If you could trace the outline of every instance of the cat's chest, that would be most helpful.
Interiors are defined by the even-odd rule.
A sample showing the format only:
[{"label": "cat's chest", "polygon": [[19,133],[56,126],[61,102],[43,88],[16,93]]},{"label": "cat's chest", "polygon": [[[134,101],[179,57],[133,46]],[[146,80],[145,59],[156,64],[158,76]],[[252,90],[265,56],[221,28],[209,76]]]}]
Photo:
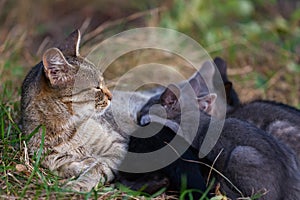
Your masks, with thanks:
[{"label": "cat's chest", "polygon": [[79,156],[84,155],[88,155],[92,156],[100,153],[101,149],[107,148],[117,141],[123,142],[125,144],[127,139],[123,137],[111,127],[109,123],[100,123],[94,119],[90,118],[76,128],[76,131],[73,137],[57,146],[53,148],[58,152],[65,153],[70,153],[75,154]]}]

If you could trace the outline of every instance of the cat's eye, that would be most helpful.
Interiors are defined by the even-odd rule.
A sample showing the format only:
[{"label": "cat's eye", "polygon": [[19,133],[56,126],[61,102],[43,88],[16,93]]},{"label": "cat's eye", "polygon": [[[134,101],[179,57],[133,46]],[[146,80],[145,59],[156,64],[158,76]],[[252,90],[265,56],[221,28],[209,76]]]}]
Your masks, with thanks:
[{"label": "cat's eye", "polygon": [[96,86],[96,89],[99,90],[101,89],[100,86]]}]

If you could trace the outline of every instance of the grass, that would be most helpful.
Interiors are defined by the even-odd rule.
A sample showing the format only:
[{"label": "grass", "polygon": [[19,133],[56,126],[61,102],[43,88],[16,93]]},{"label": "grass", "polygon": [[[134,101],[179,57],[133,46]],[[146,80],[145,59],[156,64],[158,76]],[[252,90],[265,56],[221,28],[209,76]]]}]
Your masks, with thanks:
[{"label": "grass", "polygon": [[[21,3],[16,0],[7,1],[3,0],[0,4],[0,135],[0,199],[129,199],[174,199],[174,196],[168,196],[163,193],[158,193],[152,196],[142,196],[142,192],[131,191],[127,188],[114,185],[100,186],[88,193],[77,193],[65,190],[61,187],[64,181],[40,166],[41,154],[32,157],[28,157],[26,143],[28,137],[23,136],[19,129],[18,124],[20,117],[20,91],[21,83],[29,69],[40,61],[42,52],[75,28],[82,27],[83,32],[90,33],[97,29],[103,22],[108,22],[125,17],[138,12],[159,7],[165,7],[161,11],[154,13],[145,12],[136,18],[129,18],[122,20],[110,27],[102,30],[84,42],[83,51],[87,52],[91,48],[92,44],[102,40],[108,35],[133,27],[150,26],[159,26],[176,29],[190,36],[200,43],[208,52],[212,56],[221,56],[228,62],[229,70],[229,75],[242,101],[247,101],[257,98],[262,98],[280,101],[300,108],[300,81],[299,77],[300,69],[300,29],[298,25],[300,20],[300,9],[286,10],[275,1],[248,0],[236,1],[232,0],[225,3],[219,0],[206,1],[200,0],[191,0],[188,4],[183,0],[179,0],[149,3],[133,1],[122,3],[115,1],[92,1],[88,4],[79,1],[66,8],[66,0],[60,2],[44,1],[36,4],[29,0],[25,0]],[[215,199],[227,199],[217,192]],[[188,191],[183,191],[182,195],[188,195]],[[253,195],[252,199],[257,199],[257,195]],[[110,14],[112,9],[114,14]]]},{"label": "grass", "polygon": [[[257,0],[253,1],[246,0],[238,1],[232,0],[227,3],[222,3],[218,0],[213,0],[209,2],[198,0],[192,0],[189,4],[185,4],[183,0],[174,0],[175,6],[162,17],[161,25],[181,31],[192,37],[200,43],[208,51],[211,56],[221,56],[228,62],[229,70],[229,74],[240,96],[243,101],[248,101],[255,98],[267,98],[287,103],[299,107],[299,81],[297,77],[299,73],[299,43],[300,39],[299,34],[299,9],[291,10],[285,10],[283,6],[275,1],[261,1]],[[283,95],[285,90],[289,95]],[[246,67],[247,73],[243,72]]]}]

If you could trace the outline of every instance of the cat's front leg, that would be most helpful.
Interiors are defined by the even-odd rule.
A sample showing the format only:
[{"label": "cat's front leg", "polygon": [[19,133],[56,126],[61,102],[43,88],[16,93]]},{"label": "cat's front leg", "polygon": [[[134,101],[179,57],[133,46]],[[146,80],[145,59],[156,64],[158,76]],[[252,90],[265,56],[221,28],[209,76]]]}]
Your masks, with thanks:
[{"label": "cat's front leg", "polygon": [[[96,168],[97,165],[99,165],[99,161],[92,157],[87,157],[79,158],[73,155],[67,154],[68,155],[53,154],[46,157],[45,161],[52,161],[50,162],[44,163],[45,166],[56,172],[57,176],[71,180],[64,187],[72,190],[79,191],[90,191],[93,187],[97,185],[101,178],[104,180],[103,170],[100,168]],[[92,171],[94,175],[92,175]]]},{"label": "cat's front leg", "polygon": [[[114,179],[115,175],[115,170],[107,165],[106,163],[102,163],[95,160],[95,162],[91,163],[89,163],[89,167],[82,171],[78,177],[78,178],[67,183],[65,187],[77,191],[82,191],[84,192],[89,191],[98,184],[102,185]],[[75,162],[70,164],[74,166],[75,166],[79,163]],[[69,168],[65,168],[65,170],[74,170]],[[77,168],[78,170],[78,167],[75,167],[75,171]],[[86,163],[82,165],[81,166],[86,165]]]},{"label": "cat's front leg", "polygon": [[58,168],[56,169],[57,173],[60,177],[72,179],[70,178],[76,178],[89,169],[96,161],[95,159],[91,157],[87,157],[79,161],[78,160],[74,161],[70,161],[62,165]]}]

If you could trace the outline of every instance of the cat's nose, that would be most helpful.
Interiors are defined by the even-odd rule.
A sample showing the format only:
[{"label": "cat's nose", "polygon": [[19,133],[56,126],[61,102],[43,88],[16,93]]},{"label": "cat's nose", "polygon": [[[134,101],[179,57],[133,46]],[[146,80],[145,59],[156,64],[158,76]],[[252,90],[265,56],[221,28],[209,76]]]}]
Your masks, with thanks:
[{"label": "cat's nose", "polygon": [[108,100],[112,100],[112,94],[109,89],[105,86],[104,86],[100,89],[102,89],[102,91],[108,99]]}]

